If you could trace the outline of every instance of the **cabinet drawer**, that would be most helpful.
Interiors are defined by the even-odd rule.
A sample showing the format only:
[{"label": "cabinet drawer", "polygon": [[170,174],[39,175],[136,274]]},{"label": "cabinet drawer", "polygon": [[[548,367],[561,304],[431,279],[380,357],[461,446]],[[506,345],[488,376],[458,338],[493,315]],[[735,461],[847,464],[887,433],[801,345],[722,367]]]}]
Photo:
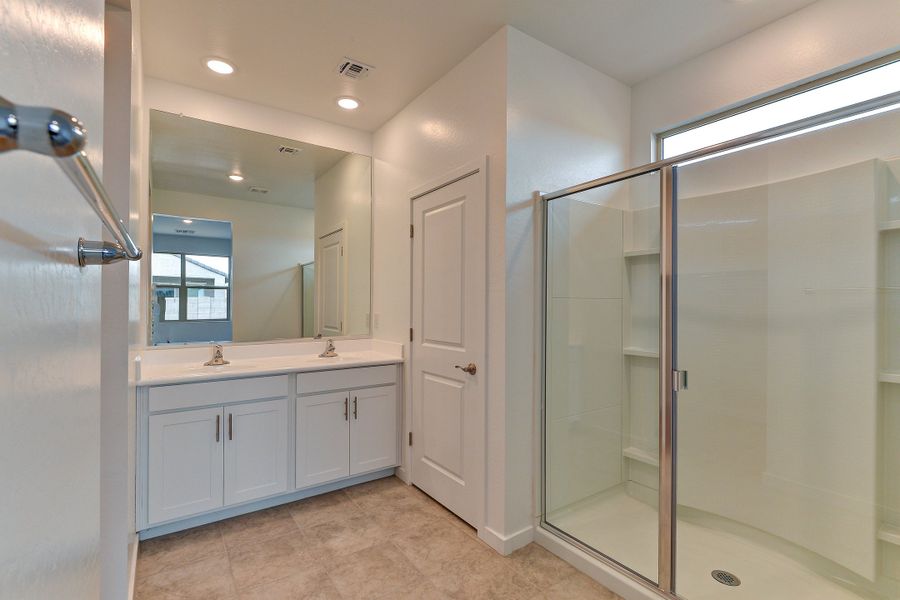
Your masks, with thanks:
[{"label": "cabinet drawer", "polygon": [[154,387],[149,388],[149,411],[154,412],[260,399],[284,397],[288,395],[288,375],[266,377],[249,378]]},{"label": "cabinet drawer", "polygon": [[298,394],[307,394],[346,389],[392,384],[396,383],[397,371],[396,365],[339,369],[309,373],[299,373],[298,378]]}]

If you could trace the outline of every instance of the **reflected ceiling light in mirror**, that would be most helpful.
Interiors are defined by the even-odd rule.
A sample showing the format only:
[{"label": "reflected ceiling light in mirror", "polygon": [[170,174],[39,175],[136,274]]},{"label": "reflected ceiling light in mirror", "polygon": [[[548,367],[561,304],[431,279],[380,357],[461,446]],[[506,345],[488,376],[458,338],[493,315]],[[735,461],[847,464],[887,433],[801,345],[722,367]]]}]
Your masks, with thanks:
[{"label": "reflected ceiling light in mirror", "polygon": [[227,175],[229,179],[234,182],[240,182],[244,180],[244,178],[242,175],[234,173],[234,174]]},{"label": "reflected ceiling light in mirror", "polygon": [[337,103],[340,108],[347,110],[353,110],[357,109],[360,105],[359,100],[349,96],[342,96],[337,99]]},{"label": "reflected ceiling light in mirror", "polygon": [[193,223],[193,220],[189,219],[184,219],[181,221],[185,224],[189,224]]},{"label": "reflected ceiling light in mirror", "polygon": [[206,61],[206,66],[212,71],[218,74],[227,75],[234,73],[235,67],[230,63],[222,59],[216,58],[208,58]]}]

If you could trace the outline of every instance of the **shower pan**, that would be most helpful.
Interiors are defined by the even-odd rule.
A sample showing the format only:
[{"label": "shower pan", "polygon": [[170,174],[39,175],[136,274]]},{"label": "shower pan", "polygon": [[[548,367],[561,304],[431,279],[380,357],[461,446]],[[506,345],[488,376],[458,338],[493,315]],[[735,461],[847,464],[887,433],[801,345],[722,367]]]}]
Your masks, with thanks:
[{"label": "shower pan", "polygon": [[544,353],[542,431],[541,528],[552,537],[573,546],[601,568],[624,576],[638,589],[686,599],[847,600],[900,598],[900,109],[900,95],[895,94],[542,196],[544,241]]}]

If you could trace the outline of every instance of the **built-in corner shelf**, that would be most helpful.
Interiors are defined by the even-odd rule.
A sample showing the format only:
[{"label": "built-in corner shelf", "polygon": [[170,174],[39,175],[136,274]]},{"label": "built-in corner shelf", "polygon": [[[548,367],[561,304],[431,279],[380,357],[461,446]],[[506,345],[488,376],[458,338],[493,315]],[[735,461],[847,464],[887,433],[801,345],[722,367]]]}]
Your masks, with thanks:
[{"label": "built-in corner shelf", "polygon": [[631,346],[623,348],[623,354],[627,356],[643,357],[650,358],[658,358],[659,355],[657,350],[653,349],[642,348]]},{"label": "built-in corner shelf", "polygon": [[654,249],[638,249],[626,251],[624,253],[625,258],[657,255],[661,252],[658,248]]},{"label": "built-in corner shelf", "polygon": [[655,467],[659,467],[659,460],[657,456],[646,451],[633,446],[623,448],[622,454],[626,458],[650,465]]},{"label": "built-in corner shelf", "polygon": [[900,230],[900,220],[892,220],[888,221],[882,221],[879,225],[879,231],[891,231]]},{"label": "built-in corner shelf", "polygon": [[879,381],[885,383],[889,383],[900,384],[900,372],[882,371],[884,372],[879,373]]},{"label": "built-in corner shelf", "polygon": [[882,541],[895,545],[900,545],[900,527],[889,524],[881,524],[877,533],[877,538]]}]

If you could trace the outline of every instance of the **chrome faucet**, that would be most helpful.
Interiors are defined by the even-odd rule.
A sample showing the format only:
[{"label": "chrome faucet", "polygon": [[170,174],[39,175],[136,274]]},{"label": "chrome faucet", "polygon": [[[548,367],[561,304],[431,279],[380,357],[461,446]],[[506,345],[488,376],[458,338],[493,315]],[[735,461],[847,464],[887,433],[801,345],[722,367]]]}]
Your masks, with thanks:
[{"label": "chrome faucet", "polygon": [[333,339],[328,339],[326,345],[325,351],[318,356],[321,358],[327,358],[336,357],[337,355],[334,344]]},{"label": "chrome faucet", "polygon": [[223,356],[223,345],[219,344],[215,344],[213,348],[213,354],[211,360],[204,363],[204,366],[220,366],[230,364],[230,361],[225,360]]}]

